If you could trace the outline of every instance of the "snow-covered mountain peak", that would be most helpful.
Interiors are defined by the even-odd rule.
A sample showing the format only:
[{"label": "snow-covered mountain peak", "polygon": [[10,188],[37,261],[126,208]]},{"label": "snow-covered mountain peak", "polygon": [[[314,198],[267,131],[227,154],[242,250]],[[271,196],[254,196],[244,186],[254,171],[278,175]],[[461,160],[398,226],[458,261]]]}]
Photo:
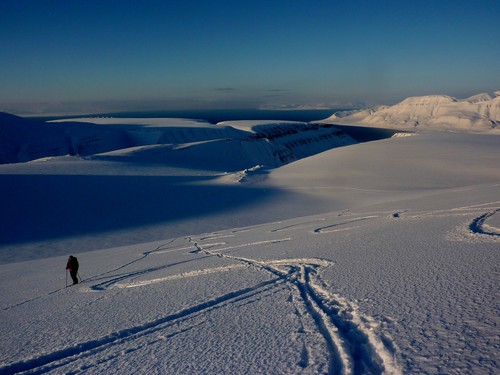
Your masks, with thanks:
[{"label": "snow-covered mountain peak", "polygon": [[426,96],[420,96],[410,97],[405,99],[399,103],[394,106],[432,106],[446,104],[458,101],[456,99],[450,96],[442,95],[428,95]]},{"label": "snow-covered mountain peak", "polygon": [[494,100],[495,98],[500,97],[500,91],[495,91],[497,92],[489,93],[482,93],[475,95],[463,100],[471,103],[476,103]]},{"label": "snow-covered mountain peak", "polygon": [[458,99],[444,95],[433,95],[414,97],[410,97],[393,106],[374,108],[354,113],[348,113],[336,114],[321,122],[330,123],[409,130],[424,130],[455,131],[473,133],[481,133],[500,134],[500,90],[492,93],[481,93],[465,99]]}]

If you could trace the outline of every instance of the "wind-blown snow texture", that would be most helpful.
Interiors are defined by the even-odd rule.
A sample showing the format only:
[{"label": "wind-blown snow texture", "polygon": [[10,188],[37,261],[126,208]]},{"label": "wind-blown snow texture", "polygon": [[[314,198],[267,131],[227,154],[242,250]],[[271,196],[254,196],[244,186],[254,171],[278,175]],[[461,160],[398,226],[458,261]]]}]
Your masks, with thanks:
[{"label": "wind-blown snow texture", "polygon": [[409,130],[442,130],[464,132],[487,133],[500,133],[500,90],[490,94],[486,93],[480,94],[461,100],[447,96],[437,95],[408,98],[393,106],[385,107],[379,107],[367,110],[340,112],[323,121],[325,123],[330,123],[373,126]]},{"label": "wind-blown snow texture", "polygon": [[[234,122],[216,125],[175,119],[176,127],[121,119],[119,124],[93,124],[91,128],[130,135],[135,134],[142,144],[86,156],[63,156],[0,166],[0,259],[1,320],[0,373],[15,373],[300,373],[305,374],[498,373],[499,342],[498,276],[500,235],[500,155],[499,136],[427,132],[414,136],[339,147],[314,155],[331,141],[349,140],[331,128],[248,122]],[[64,269],[69,253],[80,258],[82,283],[68,288]],[[280,160],[282,147],[310,157]],[[84,130],[88,125],[74,124]]]}]

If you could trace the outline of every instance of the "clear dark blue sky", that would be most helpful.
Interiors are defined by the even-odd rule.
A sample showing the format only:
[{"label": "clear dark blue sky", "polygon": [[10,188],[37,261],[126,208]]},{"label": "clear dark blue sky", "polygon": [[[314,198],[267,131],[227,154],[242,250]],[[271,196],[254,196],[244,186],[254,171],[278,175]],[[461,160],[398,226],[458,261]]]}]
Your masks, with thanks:
[{"label": "clear dark blue sky", "polygon": [[500,0],[410,0],[406,1],[266,0],[219,1],[173,0],[154,1],[122,0],[0,0],[0,110],[18,113],[37,112],[96,112],[100,111],[201,108],[259,107],[263,105],[322,104],[341,107],[348,103],[391,104],[412,95],[442,94],[464,97],[480,92],[500,90]]}]

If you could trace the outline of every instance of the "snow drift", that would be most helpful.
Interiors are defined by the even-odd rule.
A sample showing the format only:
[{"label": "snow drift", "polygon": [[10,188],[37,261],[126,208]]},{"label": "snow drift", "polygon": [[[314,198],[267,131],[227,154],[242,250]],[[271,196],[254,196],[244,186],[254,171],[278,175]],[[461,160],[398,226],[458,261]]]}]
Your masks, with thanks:
[{"label": "snow drift", "polygon": [[408,98],[393,106],[385,106],[359,111],[346,111],[337,113],[321,122],[351,125],[359,125],[373,127],[381,127],[408,130],[440,130],[479,133],[500,133],[500,90],[490,94],[486,93],[480,94],[464,99],[457,99],[449,96],[439,95],[434,95]]}]

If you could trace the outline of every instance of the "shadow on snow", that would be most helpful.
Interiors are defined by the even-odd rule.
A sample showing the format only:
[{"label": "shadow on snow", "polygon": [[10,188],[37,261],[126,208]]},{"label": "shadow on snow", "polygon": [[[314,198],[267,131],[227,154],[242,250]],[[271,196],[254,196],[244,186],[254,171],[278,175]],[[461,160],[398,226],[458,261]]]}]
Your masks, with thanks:
[{"label": "shadow on snow", "polygon": [[132,176],[57,175],[0,175],[0,205],[2,209],[0,213],[0,246],[4,245],[120,230],[175,221],[234,210],[273,198],[280,192],[276,190],[244,186],[230,186],[210,184],[209,177]]}]

